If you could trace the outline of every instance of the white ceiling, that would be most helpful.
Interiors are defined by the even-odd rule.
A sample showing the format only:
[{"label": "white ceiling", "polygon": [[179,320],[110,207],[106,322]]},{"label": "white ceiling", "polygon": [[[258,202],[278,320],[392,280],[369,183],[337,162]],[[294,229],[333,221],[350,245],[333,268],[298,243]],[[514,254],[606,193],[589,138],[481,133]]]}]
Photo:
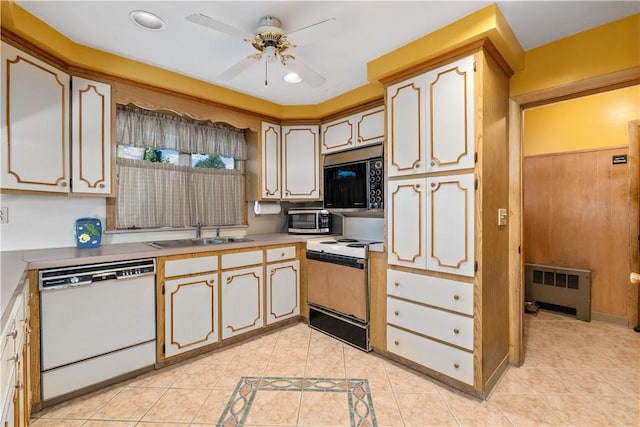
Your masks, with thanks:
[{"label": "white ceiling", "polygon": [[[491,3],[487,1],[159,1],[36,1],[16,0],[17,4],[77,43],[160,67],[283,105],[314,105],[366,84],[367,62],[451,23]],[[253,34],[260,18],[268,15],[280,18],[284,32],[288,33],[329,18],[336,18],[335,28],[309,44],[301,45],[288,51],[326,78],[326,83],[315,89],[305,83],[289,84],[282,81],[284,67],[278,63],[268,65],[268,85],[265,86],[265,63],[255,63],[231,81],[220,81],[217,76],[244,57],[258,51],[241,39],[188,22],[183,18],[194,13],[200,13]],[[497,3],[524,49],[528,50],[585,30],[640,12],[640,1],[501,1]],[[166,21],[166,28],[158,33],[137,27],[129,18],[129,11],[140,9],[157,14]],[[289,40],[296,45],[295,33]]]}]

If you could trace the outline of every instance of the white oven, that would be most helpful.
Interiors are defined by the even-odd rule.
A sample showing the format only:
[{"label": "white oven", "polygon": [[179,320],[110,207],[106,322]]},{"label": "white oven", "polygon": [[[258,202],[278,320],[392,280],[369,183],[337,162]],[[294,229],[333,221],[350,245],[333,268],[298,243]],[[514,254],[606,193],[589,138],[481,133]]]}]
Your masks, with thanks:
[{"label": "white oven", "polygon": [[154,365],[156,360],[155,293],[155,259],[141,259],[99,264],[40,270],[41,312],[41,385],[43,402]]}]

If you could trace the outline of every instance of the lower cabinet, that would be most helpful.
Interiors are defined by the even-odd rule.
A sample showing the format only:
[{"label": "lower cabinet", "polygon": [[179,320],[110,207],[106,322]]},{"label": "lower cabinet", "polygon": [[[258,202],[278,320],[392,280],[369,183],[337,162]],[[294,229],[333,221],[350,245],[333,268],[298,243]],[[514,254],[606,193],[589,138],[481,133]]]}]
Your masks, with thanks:
[{"label": "lower cabinet", "polygon": [[299,261],[289,261],[289,262],[270,264],[266,266],[266,320],[267,324],[272,324],[285,319],[297,316],[300,312],[300,274]]},{"label": "lower cabinet", "polygon": [[200,347],[217,342],[219,334],[217,324],[217,274],[202,275],[165,281],[164,289],[165,311],[165,356],[170,357]]},{"label": "lower cabinet", "polygon": [[469,385],[474,386],[474,328],[473,305],[473,284],[454,280],[389,269],[387,273],[387,351]]},{"label": "lower cabinet", "polygon": [[199,256],[191,255],[180,255],[158,258],[158,274],[157,285],[159,289],[158,326],[158,357],[159,361],[217,342],[219,338],[218,319],[218,256],[210,253],[205,253]]},{"label": "lower cabinet", "polygon": [[259,328],[263,326],[263,275],[262,266],[248,268],[242,268],[235,270],[223,271],[221,275],[222,327],[222,339],[238,335]]}]

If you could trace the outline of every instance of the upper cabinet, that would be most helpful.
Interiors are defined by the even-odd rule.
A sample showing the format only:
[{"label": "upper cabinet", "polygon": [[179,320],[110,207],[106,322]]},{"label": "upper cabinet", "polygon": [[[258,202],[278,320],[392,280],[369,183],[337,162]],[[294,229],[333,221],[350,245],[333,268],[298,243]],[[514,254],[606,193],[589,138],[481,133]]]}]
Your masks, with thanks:
[{"label": "upper cabinet", "polygon": [[327,154],[373,144],[384,142],[384,107],[380,106],[351,116],[345,117],[326,123],[321,126],[321,153]]},{"label": "upper cabinet", "polygon": [[272,123],[263,122],[261,126],[261,134],[262,148],[261,153],[262,159],[261,166],[261,183],[260,187],[262,199],[274,199],[278,200],[282,197],[281,184],[281,130],[280,126]]},{"label": "upper cabinet", "polygon": [[474,57],[469,56],[408,80],[387,87],[387,111],[389,147],[387,158],[389,176],[402,176],[441,171],[450,171],[474,167],[475,158],[474,131]]},{"label": "upper cabinet", "polygon": [[72,191],[77,192],[97,194],[111,194],[111,154],[112,150],[111,141],[111,85],[73,76],[72,81],[72,118],[71,122],[72,154]]},{"label": "upper cabinet", "polygon": [[[2,117],[2,151],[1,182],[2,189],[67,193],[111,194],[111,87],[106,84],[70,76],[66,73],[6,43],[2,43],[2,83],[5,90],[1,97]],[[71,81],[75,86],[71,91]]]},{"label": "upper cabinet", "polygon": [[261,128],[259,156],[260,156],[259,193],[259,200],[321,200],[320,185],[320,147],[318,126],[312,125],[281,126],[273,123],[263,122]]}]

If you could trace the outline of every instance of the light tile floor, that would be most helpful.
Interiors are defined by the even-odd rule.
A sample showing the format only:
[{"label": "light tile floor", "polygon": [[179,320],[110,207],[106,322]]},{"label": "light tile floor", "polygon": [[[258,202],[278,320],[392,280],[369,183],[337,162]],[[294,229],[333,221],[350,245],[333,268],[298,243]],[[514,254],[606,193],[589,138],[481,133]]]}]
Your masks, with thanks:
[{"label": "light tile floor", "polygon": [[[638,426],[640,422],[639,408],[640,386],[640,334],[618,326],[595,322],[582,322],[566,316],[543,311],[536,317],[525,315],[526,360],[522,367],[509,369],[490,398],[482,401],[454,391],[424,376],[405,369],[376,355],[362,352],[300,324],[283,329],[234,347],[209,353],[187,362],[150,373],[95,393],[44,410],[34,415],[33,426],[157,427],[170,426],[214,426],[225,411],[247,415],[244,419],[234,418],[235,425],[256,426],[352,426],[347,394],[331,392],[339,382],[333,381],[325,392],[286,388],[281,390],[259,391],[251,399],[238,399],[229,404],[241,377],[328,378],[332,380],[350,378],[367,379],[373,410],[372,424],[379,426],[553,426]],[[368,411],[365,397],[356,411]]]}]

